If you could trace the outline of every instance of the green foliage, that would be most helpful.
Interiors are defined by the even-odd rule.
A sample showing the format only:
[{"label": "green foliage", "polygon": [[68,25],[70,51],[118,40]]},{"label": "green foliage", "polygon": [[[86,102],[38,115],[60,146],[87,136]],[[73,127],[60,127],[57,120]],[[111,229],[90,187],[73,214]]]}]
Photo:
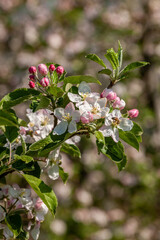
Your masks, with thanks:
[{"label": "green foliage", "polygon": [[63,168],[59,166],[59,174],[64,184],[66,184],[67,180],[68,180],[69,174],[63,171],[65,170]]},{"label": "green foliage", "polygon": [[0,147],[0,160],[2,160],[4,158],[9,156],[9,149],[4,147]]},{"label": "green foliage", "polygon": [[129,71],[133,70],[137,68],[143,67],[149,64],[148,62],[136,61],[138,62],[134,62],[126,66],[121,72],[121,73],[125,73]]},{"label": "green foliage", "polygon": [[139,151],[139,143],[135,135],[131,132],[119,130],[119,137],[124,141]]},{"label": "green foliage", "polygon": [[18,123],[17,119],[13,113],[6,110],[0,110],[0,126],[11,126],[18,127]]},{"label": "green foliage", "polygon": [[25,155],[20,155],[20,156],[16,154],[14,156],[15,161],[16,160],[21,160],[26,163],[28,163],[34,160],[33,159],[33,158],[29,156]]},{"label": "green foliage", "polygon": [[70,155],[71,156],[81,158],[81,153],[79,149],[76,145],[72,144],[63,143],[60,150],[63,152],[64,152]]},{"label": "green foliage", "polygon": [[79,84],[84,81],[88,83],[98,83],[100,85],[102,84],[95,78],[94,77],[85,75],[86,76],[80,75],[76,75],[78,76],[71,76],[64,78],[64,85],[66,85],[68,83],[75,84]]},{"label": "green foliage", "polygon": [[54,98],[60,98],[64,93],[64,91],[60,88],[56,86],[50,85],[52,86],[48,87],[48,92],[52,94]]},{"label": "green foliage", "polygon": [[110,76],[112,73],[113,72],[109,69],[103,69],[98,72],[100,74],[104,74]]},{"label": "green foliage", "polygon": [[17,139],[17,138],[19,134],[19,128],[15,127],[7,126],[6,128],[5,126],[5,130],[4,134],[11,144],[12,143]]},{"label": "green foliage", "polygon": [[99,58],[96,54],[89,54],[85,57],[99,64],[105,68],[106,68],[106,66],[103,61],[103,60]]},{"label": "green foliage", "polygon": [[105,56],[110,63],[114,71],[115,70],[119,67],[119,65],[118,55],[113,49],[113,48],[109,49],[108,49],[106,54],[105,55]]},{"label": "green foliage", "polygon": [[23,174],[23,176],[29,184],[33,189],[46,205],[53,215],[56,213],[57,203],[57,199],[52,189],[48,186],[41,180],[40,179],[33,176],[27,175],[28,174]]},{"label": "green foliage", "polygon": [[40,98],[40,101],[35,110],[36,111],[40,109],[44,109],[47,108],[50,103],[50,99],[47,97],[42,95]]},{"label": "green foliage", "polygon": [[33,99],[33,98],[41,95],[41,92],[38,91],[34,89],[22,88],[21,89],[17,89],[12,92],[8,94],[3,98],[2,99],[0,102],[0,108],[10,108],[25,101]]},{"label": "green foliage", "polygon": [[22,229],[22,221],[20,215],[16,214],[11,214],[13,215],[8,214],[5,219],[5,221],[9,229],[13,232],[14,236],[15,239],[20,233]]}]

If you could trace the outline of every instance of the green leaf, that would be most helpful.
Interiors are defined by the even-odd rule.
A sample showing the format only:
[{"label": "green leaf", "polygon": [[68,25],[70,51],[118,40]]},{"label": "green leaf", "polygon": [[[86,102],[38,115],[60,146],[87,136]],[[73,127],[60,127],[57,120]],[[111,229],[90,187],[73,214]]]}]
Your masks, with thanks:
[{"label": "green leaf", "polygon": [[112,138],[110,137],[106,137],[105,140],[106,148],[103,148],[101,152],[111,159],[112,160],[116,162],[119,162],[123,160],[124,154],[124,148],[121,142],[119,141],[118,143],[114,142]]},{"label": "green leaf", "polygon": [[100,74],[104,74],[110,76],[112,73],[113,72],[109,69],[103,69],[98,72]]},{"label": "green leaf", "polygon": [[137,68],[143,67],[149,64],[149,62],[148,62],[136,61],[138,62],[134,62],[126,66],[121,72],[122,73],[123,73],[133,70]]},{"label": "green leaf", "polygon": [[40,99],[40,101],[38,105],[39,106],[37,106],[35,111],[40,110],[38,109],[43,109],[47,108],[50,103],[50,99],[45,96],[42,95]]},{"label": "green leaf", "polygon": [[59,167],[59,174],[64,184],[66,184],[67,180],[68,180],[69,174],[65,172],[64,171],[62,167]]},{"label": "green leaf", "polygon": [[28,163],[34,160],[33,159],[33,158],[29,156],[25,155],[20,155],[20,156],[16,154],[14,156],[15,161],[16,160],[21,160],[26,163]]},{"label": "green leaf", "polygon": [[113,49],[113,48],[109,49],[108,49],[106,54],[105,55],[106,59],[107,58],[111,65],[114,70],[116,70],[119,66],[118,55]]},{"label": "green leaf", "polygon": [[63,143],[61,148],[61,152],[62,151],[70,155],[71,156],[81,158],[81,153],[79,149],[76,145],[72,144]]},{"label": "green leaf", "polygon": [[139,151],[139,143],[137,139],[134,134],[129,131],[123,131],[119,129],[119,137],[124,141],[133,147],[137,150]]},{"label": "green leaf", "polygon": [[2,160],[4,158],[9,156],[9,149],[4,147],[0,147],[0,160]]},{"label": "green leaf", "polygon": [[40,179],[33,176],[27,175],[28,174],[23,174],[23,176],[29,184],[33,189],[46,205],[48,207],[52,214],[54,214],[56,213],[57,203],[57,199],[55,194],[51,188],[47,185]]},{"label": "green leaf", "polygon": [[85,76],[81,75],[76,75],[78,76],[71,76],[64,78],[64,85],[66,85],[68,83],[75,84],[79,84],[84,81],[88,83],[98,83],[100,85],[102,84],[95,78],[91,76],[83,75]]},{"label": "green leaf", "polygon": [[16,239],[21,240],[28,240],[29,238],[29,232],[27,232],[23,230],[22,232],[21,230],[21,232],[17,237]]},{"label": "green leaf", "polygon": [[14,214],[10,215],[7,215],[5,219],[5,221],[9,229],[13,232],[14,236],[14,238],[18,236],[20,233],[22,229],[22,221],[20,215],[16,214],[12,215]]},{"label": "green leaf", "polygon": [[142,137],[141,136],[143,133],[143,131],[141,127],[135,122],[132,123],[134,124],[133,127],[130,132],[134,134],[138,141],[138,142],[142,142]]},{"label": "green leaf", "polygon": [[117,163],[116,163],[118,167],[119,172],[120,171],[124,169],[127,163],[127,158],[125,154],[123,158],[122,160],[123,161],[121,161]]},{"label": "green leaf", "polygon": [[52,140],[50,136],[47,136],[47,137],[36,142],[31,145],[30,144],[29,150],[26,154],[30,151],[35,151],[39,150],[43,148],[50,143],[52,143]]},{"label": "green leaf", "polygon": [[21,143],[23,151],[23,155],[24,153],[25,155],[27,148],[26,144],[22,136],[20,134]]},{"label": "green leaf", "polygon": [[99,64],[105,68],[106,68],[106,66],[103,61],[103,60],[99,58],[96,54],[89,54],[86,56],[85,57]]},{"label": "green leaf", "polygon": [[19,134],[19,128],[15,127],[14,127],[9,126],[5,127],[5,132],[4,133],[6,137],[9,141],[11,143],[13,143],[17,138]]},{"label": "green leaf", "polygon": [[0,146],[3,146],[7,143],[6,138],[4,134],[1,134],[0,137]]},{"label": "green leaf", "polygon": [[53,84],[58,83],[58,75],[56,71],[53,71],[51,75],[50,73],[50,77]]},{"label": "green leaf", "polygon": [[5,110],[0,110],[0,126],[13,126],[18,127],[18,124],[17,119],[14,114]]},{"label": "green leaf", "polygon": [[123,59],[123,51],[122,47],[120,43],[120,41],[118,41],[118,46],[119,44],[118,51],[118,58],[119,64],[119,68],[121,68]]},{"label": "green leaf", "polygon": [[96,142],[98,150],[98,154],[99,153],[103,151],[105,151],[105,149],[103,149],[105,146],[106,150],[107,148],[105,145],[105,139],[102,133],[103,132],[98,131],[94,131],[96,132],[94,133],[96,137]]},{"label": "green leaf", "polygon": [[60,88],[56,86],[52,86],[54,85],[51,86],[48,88],[48,92],[51,94],[56,98],[60,98],[64,93],[64,91]]},{"label": "green leaf", "polygon": [[12,92],[8,94],[3,98],[2,99],[0,102],[0,108],[9,108],[21,103],[27,100],[32,99],[36,96],[38,96],[42,94],[38,91],[34,89],[20,88],[22,89],[17,89]]}]

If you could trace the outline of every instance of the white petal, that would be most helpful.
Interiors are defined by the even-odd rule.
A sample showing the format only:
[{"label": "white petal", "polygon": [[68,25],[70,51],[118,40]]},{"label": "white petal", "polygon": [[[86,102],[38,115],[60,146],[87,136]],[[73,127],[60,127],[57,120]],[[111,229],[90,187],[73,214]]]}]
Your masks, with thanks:
[{"label": "white petal", "polygon": [[85,102],[89,102],[88,103],[93,106],[96,104],[97,100],[97,98],[93,97],[94,98],[87,97]]},{"label": "white petal", "polygon": [[36,225],[35,226],[31,231],[31,235],[33,239],[34,240],[38,240],[40,232],[40,227]]},{"label": "white petal", "polygon": [[49,179],[50,177],[53,181],[54,180],[58,179],[59,175],[59,169],[58,165],[54,164],[50,167],[49,166],[48,173]]},{"label": "white petal", "polygon": [[69,124],[68,128],[68,132],[71,133],[78,131],[77,130],[76,122],[75,121],[71,121]]},{"label": "white petal", "polygon": [[82,81],[84,82],[81,82],[78,88],[78,92],[80,95],[83,94],[90,93],[91,91],[90,87],[89,86],[86,82]]},{"label": "white petal", "polygon": [[76,111],[73,111],[71,117],[72,115],[72,120],[78,122],[80,121],[80,112],[78,110],[74,110]]},{"label": "white petal", "polygon": [[97,102],[99,104],[100,108],[102,108],[106,107],[107,99],[105,98],[100,98],[102,99],[98,99]]},{"label": "white petal", "polygon": [[106,127],[105,125],[101,127],[99,131],[102,132],[103,136],[105,137],[109,137],[113,135],[113,130],[111,126]]},{"label": "white petal", "polygon": [[79,106],[79,110],[81,115],[85,112],[89,112],[88,111],[90,112],[92,110],[92,106],[90,106],[90,104],[86,101],[85,100],[83,104]]},{"label": "white petal", "polygon": [[77,103],[81,101],[81,97],[77,94],[74,94],[69,92],[68,95],[68,96],[70,100],[70,101],[75,102]]},{"label": "white petal", "polygon": [[116,110],[113,110],[112,114],[111,112],[112,117],[117,117],[118,119],[121,118],[122,115],[121,114],[120,110],[114,109]]},{"label": "white petal", "polygon": [[61,120],[64,115],[64,109],[62,108],[56,108],[54,111],[54,115],[59,119]]},{"label": "white petal", "polygon": [[108,107],[104,107],[106,108],[102,108],[101,111],[101,116],[102,118],[107,117],[108,114],[110,110]]},{"label": "white petal", "polygon": [[60,148],[58,148],[56,149],[51,152],[50,153],[48,157],[50,161],[58,161],[62,159],[62,156],[60,154]]},{"label": "white petal", "polygon": [[60,135],[66,132],[68,126],[68,122],[66,121],[62,121],[55,127],[53,132],[57,134],[58,135]]},{"label": "white petal", "polygon": [[95,92],[91,93],[89,95],[90,98],[96,98],[96,99],[100,98],[100,94]]},{"label": "white petal", "polygon": [[72,113],[75,109],[74,104],[71,102],[67,104],[65,108],[65,113]]},{"label": "white petal", "polygon": [[114,141],[117,142],[119,141],[119,133],[117,128],[113,128],[112,135],[111,136]]},{"label": "white petal", "polygon": [[130,131],[131,130],[133,126],[133,122],[129,119],[125,118],[122,118],[118,127],[124,131]]}]

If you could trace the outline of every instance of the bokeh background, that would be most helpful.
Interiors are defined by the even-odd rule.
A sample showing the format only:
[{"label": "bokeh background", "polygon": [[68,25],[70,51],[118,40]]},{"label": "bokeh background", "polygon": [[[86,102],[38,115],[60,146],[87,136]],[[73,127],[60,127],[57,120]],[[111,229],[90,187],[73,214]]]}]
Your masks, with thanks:
[{"label": "bokeh background", "polygon": [[[94,139],[82,139],[79,145],[82,152],[82,159],[76,159],[63,155],[63,166],[70,175],[68,183],[64,186],[61,181],[50,182],[59,199],[59,205],[55,219],[49,214],[42,225],[40,239],[53,240],[153,240],[160,240],[160,106],[160,4],[160,0],[76,0],[0,0],[0,98],[17,87],[28,87],[27,68],[31,65],[53,61],[63,65],[69,75],[89,74],[100,79],[106,88],[108,81],[107,77],[97,75],[97,71],[101,68],[96,64],[84,58],[87,53],[95,53],[104,59],[105,49],[113,47],[117,49],[119,39],[124,49],[124,63],[127,64],[131,61],[142,60],[149,61],[150,65],[129,75],[126,80],[117,84],[115,91],[127,101],[127,108],[137,108],[141,111],[137,121],[144,129],[143,141],[139,152],[126,145],[126,151],[128,158],[128,163],[126,169],[119,173],[115,164],[102,155],[98,155]],[[18,114],[24,118],[26,105],[17,108]],[[93,89],[99,90],[93,84]]]}]

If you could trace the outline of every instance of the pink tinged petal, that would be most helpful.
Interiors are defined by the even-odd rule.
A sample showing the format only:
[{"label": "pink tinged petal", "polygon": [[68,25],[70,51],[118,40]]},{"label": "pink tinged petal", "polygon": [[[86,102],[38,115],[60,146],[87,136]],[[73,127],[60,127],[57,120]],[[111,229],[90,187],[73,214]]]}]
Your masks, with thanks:
[{"label": "pink tinged petal", "polygon": [[50,179],[55,180],[59,178],[59,169],[58,165],[54,164],[50,167],[49,167],[48,171],[48,175]]},{"label": "pink tinged petal", "polygon": [[88,93],[92,92],[91,91],[90,87],[89,86],[86,82],[82,81],[84,82],[81,82],[78,88],[78,93],[81,95]]},{"label": "pink tinged petal", "polygon": [[119,125],[118,124],[118,128],[123,130],[124,131],[130,131],[131,130],[133,126],[133,122],[129,119],[125,118],[122,118]]},{"label": "pink tinged petal", "polygon": [[78,131],[77,130],[76,122],[75,121],[71,121],[69,124],[68,128],[68,132],[71,133]]},{"label": "pink tinged petal", "polygon": [[55,128],[53,132],[57,134],[57,135],[61,135],[66,132],[68,126],[68,122],[66,121],[61,121]]},{"label": "pink tinged petal", "polygon": [[117,97],[114,102],[113,104],[113,108],[119,108],[120,100],[120,99],[121,98]]},{"label": "pink tinged petal", "polygon": [[97,102],[99,104],[100,108],[102,108],[106,107],[107,101],[107,99],[105,98],[100,98],[102,99],[98,99]]},{"label": "pink tinged petal", "polygon": [[108,101],[112,101],[116,99],[117,97],[116,93],[112,91],[111,92],[110,91],[106,97],[108,100]]},{"label": "pink tinged petal", "polygon": [[72,115],[72,120],[78,122],[80,121],[80,112],[77,110],[76,110],[72,112],[71,117]]},{"label": "pink tinged petal", "polygon": [[124,109],[124,108],[126,104],[124,100],[122,98],[119,105],[119,109],[121,110]]},{"label": "pink tinged petal", "polygon": [[86,102],[93,106],[94,106],[97,101],[97,99],[98,98],[94,97],[93,98],[87,97],[85,101]]},{"label": "pink tinged petal", "polygon": [[93,121],[93,114],[90,112],[86,112],[82,114],[84,115],[81,116],[81,121],[83,124],[87,124],[92,121]]},{"label": "pink tinged petal", "polygon": [[71,102],[67,104],[65,108],[66,111],[64,111],[70,113],[75,110],[75,108],[74,104]]},{"label": "pink tinged petal", "polygon": [[56,108],[54,111],[54,115],[59,119],[61,120],[65,114],[64,111],[64,109],[62,108]]},{"label": "pink tinged petal", "polygon": [[112,90],[110,89],[105,88],[101,94],[101,96],[100,94],[101,98],[106,98],[111,91],[112,93]]},{"label": "pink tinged petal", "polygon": [[84,112],[91,111],[92,110],[92,106],[86,101],[81,105],[80,104],[79,109],[81,116]]},{"label": "pink tinged petal", "polygon": [[70,101],[75,102],[77,103],[81,101],[82,98],[77,94],[74,94],[69,92],[68,95],[68,96],[70,100]]},{"label": "pink tinged petal", "polygon": [[96,98],[96,99],[100,98],[100,94],[95,92],[91,93],[90,93],[88,97],[92,98]]}]

